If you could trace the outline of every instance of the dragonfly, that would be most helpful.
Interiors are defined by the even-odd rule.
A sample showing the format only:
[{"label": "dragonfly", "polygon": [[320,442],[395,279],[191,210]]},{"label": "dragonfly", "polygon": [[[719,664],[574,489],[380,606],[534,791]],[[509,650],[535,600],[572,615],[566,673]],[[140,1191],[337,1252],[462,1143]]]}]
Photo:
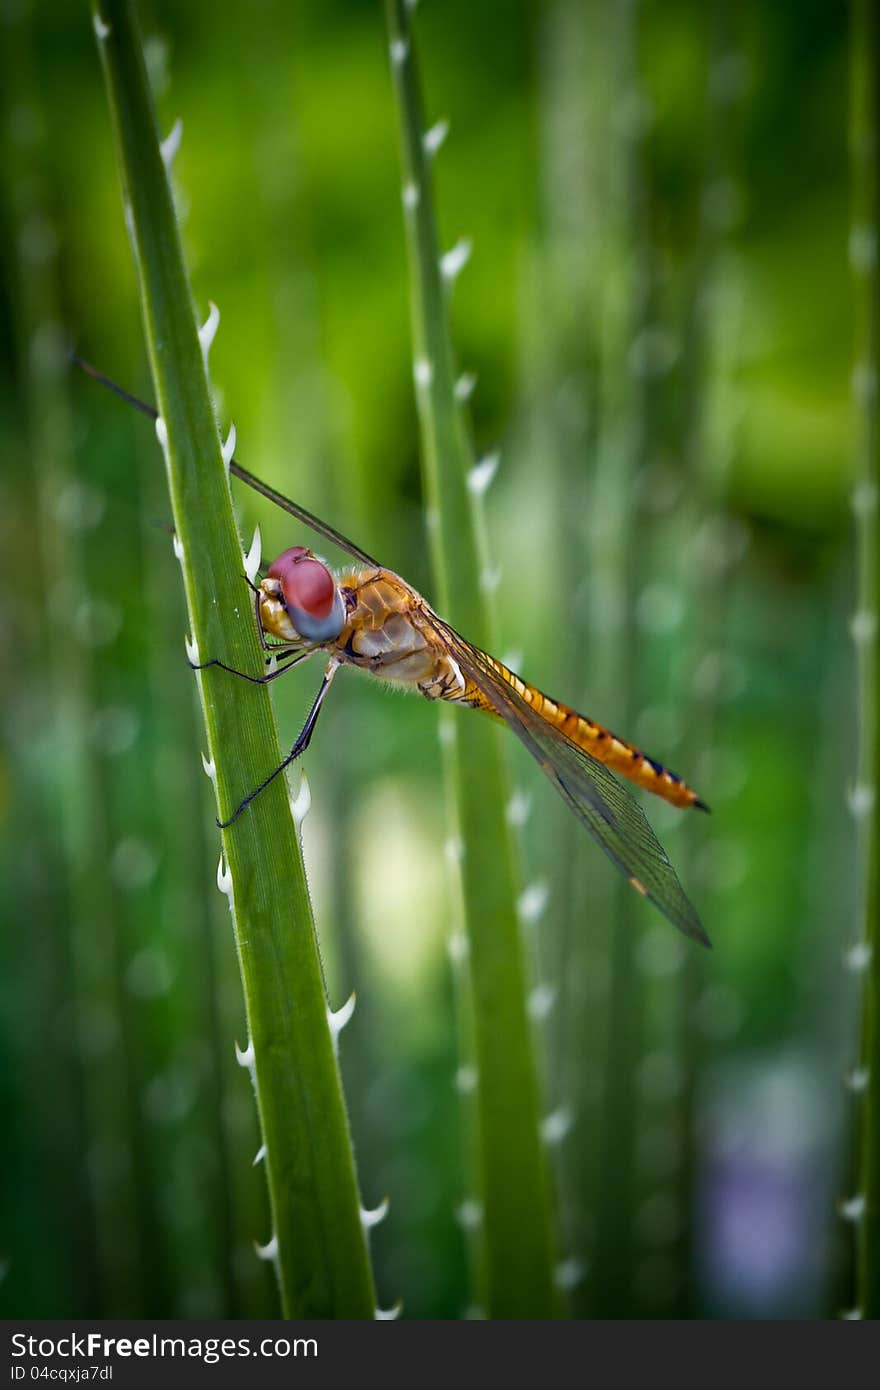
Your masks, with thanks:
[{"label": "dragonfly", "polygon": [[[530,753],[561,797],[628,882],[688,937],[706,946],[711,944],[698,915],[642,809],[617,777],[622,777],[679,808],[708,811],[708,805],[677,774],[603,726],[544,693],[460,634],[402,577],[388,569],[336,529],[232,460],[231,474],[347,555],[355,563],[336,575],[306,545],[292,545],[276,558],[258,584],[250,581],[259,636],[271,669],[256,677],[215,659],[193,665],[196,670],[214,666],[254,684],[269,684],[310,657],[322,655],[326,662],[322,683],[295,744],[277,768],[247,795],[220,828],[229,829],[259,794],[307,750],[331,683],[341,667],[354,667],[390,683],[416,690],[429,700],[442,700],[483,713],[506,725]],[[157,410],[127,392],[82,359],[75,359],[80,368],[154,421]]]}]

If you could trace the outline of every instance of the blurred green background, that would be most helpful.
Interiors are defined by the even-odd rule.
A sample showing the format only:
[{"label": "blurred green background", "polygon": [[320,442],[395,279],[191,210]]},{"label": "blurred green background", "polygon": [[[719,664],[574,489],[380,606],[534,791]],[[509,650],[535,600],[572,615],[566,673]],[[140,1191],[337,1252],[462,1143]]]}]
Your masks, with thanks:
[{"label": "blurred green background", "polygon": [[[499,648],[526,676],[676,767],[714,808],[710,820],[645,805],[713,939],[703,954],[627,892],[511,737],[535,1023],[558,1190],[561,1279],[576,1317],[819,1317],[848,1306],[850,1245],[835,1204],[850,1191],[851,1103],[842,1081],[854,1055],[857,1004],[843,955],[856,934],[855,843],[846,798],[854,767],[853,546],[851,521],[846,8],[817,3],[423,0],[416,21],[429,119],[451,121],[434,166],[443,242],[473,241],[451,308],[459,366],[476,378],[471,410],[477,449],[501,457],[485,506]],[[213,882],[219,847],[184,636],[185,617],[159,454],[150,425],[64,366],[68,342],[130,389],[150,397],[136,292],[91,21],[85,3],[2,0],[2,297],[0,307],[0,540],[2,645],[0,1076],[0,1309],[7,1316],[277,1316],[275,1288],[252,1246],[270,1233],[250,1081],[233,1056],[244,1029],[230,920]],[[217,5],[140,5],[162,130],[185,123],[174,172],[198,311],[223,314],[210,362],[221,424],[236,421],[239,459],[430,593],[422,518],[395,125],[381,5],[331,0]],[[338,681],[305,764],[313,796],[304,845],[332,1001],[359,997],[340,1054],[365,1204],[392,1203],[371,1239],[380,1299],[414,1318],[475,1316],[466,1248],[473,1215],[463,1113],[471,1073],[460,1049],[450,860],[435,709],[352,676]],[[239,488],[243,538],[261,523],[264,558],[310,538]],[[310,667],[273,687],[283,736],[292,742],[319,679]]]}]

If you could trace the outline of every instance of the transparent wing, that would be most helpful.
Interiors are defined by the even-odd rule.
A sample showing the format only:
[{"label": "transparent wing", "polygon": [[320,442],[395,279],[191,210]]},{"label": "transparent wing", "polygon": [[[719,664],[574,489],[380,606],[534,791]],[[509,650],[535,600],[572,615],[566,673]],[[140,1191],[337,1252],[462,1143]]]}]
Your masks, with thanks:
[{"label": "transparent wing", "polygon": [[321,519],[258,478],[233,459],[229,466],[231,474],[286,512],[366,566],[379,568],[378,562],[340,532]]},{"label": "transparent wing", "polygon": [[463,638],[434,613],[427,614],[428,620],[454,657],[464,676],[473,682],[528,749],[557,790],[620,871],[684,934],[704,945],[711,945],[697,913],[686,895],[667,856],[638,804],[608,769],[530,707],[501,674],[489,656]]}]

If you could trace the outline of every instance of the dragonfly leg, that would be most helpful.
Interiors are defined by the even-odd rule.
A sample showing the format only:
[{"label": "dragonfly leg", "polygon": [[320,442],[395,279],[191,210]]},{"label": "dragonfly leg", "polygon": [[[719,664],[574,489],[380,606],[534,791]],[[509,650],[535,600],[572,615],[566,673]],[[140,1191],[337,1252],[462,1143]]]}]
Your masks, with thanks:
[{"label": "dragonfly leg", "polygon": [[217,667],[237,677],[254,684],[267,684],[288,671],[300,661],[304,660],[312,652],[291,652],[285,656],[279,657],[279,661],[284,661],[285,665],[279,665],[276,670],[259,677],[252,676],[229,666],[215,658],[203,663],[189,663],[192,670],[201,670],[211,667]]},{"label": "dragonfly leg", "polygon": [[262,625],[261,618],[261,591],[253,586],[248,579],[249,586],[254,590],[255,597],[254,604],[255,616],[260,643],[264,650],[271,651],[272,647],[267,641],[266,634]]},{"label": "dragonfly leg", "polygon": [[293,762],[307,749],[314,731],[323,702],[339,664],[333,661],[328,664],[320,688],[298,737],[290,752],[266,779],[246,796],[227,820],[217,822],[219,828],[226,829],[234,823],[251,802]]},{"label": "dragonfly leg", "polygon": [[271,655],[278,652],[278,644],[268,642],[261,620],[261,606],[262,590],[251,581],[245,573],[243,577],[254,595],[254,609],[258,635],[262,648]]}]

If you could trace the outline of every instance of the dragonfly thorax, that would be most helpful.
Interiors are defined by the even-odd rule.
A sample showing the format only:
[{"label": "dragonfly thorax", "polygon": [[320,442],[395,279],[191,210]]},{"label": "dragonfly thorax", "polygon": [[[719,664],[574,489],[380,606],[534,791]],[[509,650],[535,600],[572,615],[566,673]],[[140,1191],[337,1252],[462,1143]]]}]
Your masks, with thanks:
[{"label": "dragonfly thorax", "polygon": [[298,546],[287,549],[274,561],[260,587],[260,620],[265,632],[287,643],[321,643],[334,640],[342,630],[346,617],[345,603],[331,572],[306,547]]}]

